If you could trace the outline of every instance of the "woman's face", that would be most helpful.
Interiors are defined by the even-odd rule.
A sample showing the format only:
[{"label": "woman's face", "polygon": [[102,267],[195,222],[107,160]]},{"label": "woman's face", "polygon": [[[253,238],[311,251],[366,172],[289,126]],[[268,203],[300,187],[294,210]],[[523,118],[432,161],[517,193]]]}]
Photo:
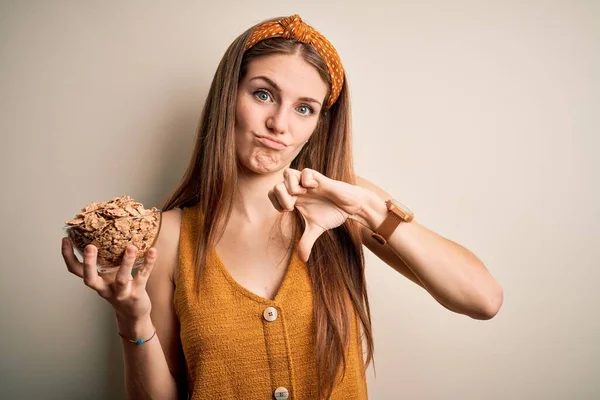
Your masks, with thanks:
[{"label": "woman's face", "polygon": [[238,91],[235,127],[236,151],[241,167],[251,172],[262,174],[276,172],[288,167],[310,137],[317,125],[328,87],[315,68],[298,55],[272,55],[254,60],[249,63],[246,75],[240,83]]}]

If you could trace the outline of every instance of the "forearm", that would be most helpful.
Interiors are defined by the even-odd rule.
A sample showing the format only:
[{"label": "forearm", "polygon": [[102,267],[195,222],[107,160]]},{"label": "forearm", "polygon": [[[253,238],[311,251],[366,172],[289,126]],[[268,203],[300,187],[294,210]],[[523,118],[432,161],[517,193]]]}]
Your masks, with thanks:
[{"label": "forearm", "polygon": [[[403,260],[406,265],[435,299],[450,310],[479,319],[487,319],[493,317],[497,312],[502,302],[502,291],[495,279],[491,276],[482,262],[469,250],[433,232],[413,220],[409,223],[400,223],[388,240],[388,246]],[[373,230],[377,229],[386,217],[388,212],[384,202],[379,196],[371,192],[365,198],[363,211],[361,216],[365,223]]]},{"label": "forearm", "polygon": [[[160,339],[157,334],[153,339],[141,345],[132,343],[125,339],[121,338],[124,359],[125,373],[125,383],[128,399],[177,399],[177,387],[175,379],[171,374],[163,351],[160,343]],[[119,331],[126,337],[134,340],[140,338],[146,339],[152,336],[154,329],[150,316],[145,317],[138,321],[133,321],[117,316],[117,323]]]}]

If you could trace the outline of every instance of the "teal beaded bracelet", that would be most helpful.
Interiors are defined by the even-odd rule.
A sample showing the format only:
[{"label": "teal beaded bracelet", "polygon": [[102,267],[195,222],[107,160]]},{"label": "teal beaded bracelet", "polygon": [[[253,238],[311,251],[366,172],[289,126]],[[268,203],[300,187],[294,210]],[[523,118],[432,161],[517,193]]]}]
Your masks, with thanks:
[{"label": "teal beaded bracelet", "polygon": [[140,346],[145,343],[149,341],[155,337],[156,333],[156,328],[154,328],[154,332],[150,338],[143,340],[145,339],[141,339],[133,340],[127,338],[122,334],[119,331],[118,333],[122,338],[132,343],[134,343]]}]

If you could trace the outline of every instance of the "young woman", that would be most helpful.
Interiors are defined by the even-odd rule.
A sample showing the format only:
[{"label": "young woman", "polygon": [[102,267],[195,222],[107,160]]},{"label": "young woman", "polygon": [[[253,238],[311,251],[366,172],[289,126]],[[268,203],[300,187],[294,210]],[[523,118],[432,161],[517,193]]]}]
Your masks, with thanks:
[{"label": "young woman", "polygon": [[131,398],[175,399],[189,396],[193,399],[231,398],[236,399],[367,399],[365,371],[373,356],[373,339],[364,270],[363,245],[408,279],[421,286],[447,309],[479,319],[491,319],[502,305],[503,291],[478,258],[465,248],[434,233],[415,221],[411,212],[378,187],[353,173],[348,85],[340,59],[333,45],[296,15],[264,22],[249,29],[233,42],[220,62],[206,101],[191,162],[179,187],[163,206],[162,225],[155,247],[148,252],[145,263],[132,280],[131,271],[136,249],[132,246],[116,275],[97,275],[94,246],[87,247],[83,264],[76,261],[70,242],[63,243],[63,255],[69,270],[111,303],[115,310],[124,353],[127,392]]}]

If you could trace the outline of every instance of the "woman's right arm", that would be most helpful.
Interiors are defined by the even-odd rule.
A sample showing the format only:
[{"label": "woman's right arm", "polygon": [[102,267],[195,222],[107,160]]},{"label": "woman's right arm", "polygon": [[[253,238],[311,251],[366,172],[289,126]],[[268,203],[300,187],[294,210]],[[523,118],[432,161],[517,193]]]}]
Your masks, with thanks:
[{"label": "woman's right arm", "polygon": [[186,398],[185,367],[179,336],[179,325],[173,306],[174,281],[173,273],[177,264],[179,235],[180,209],[163,212],[160,232],[153,250],[149,250],[144,264],[132,280],[131,273],[135,253],[125,255],[123,262],[117,273],[112,275],[98,275],[96,268],[96,257],[97,249],[93,246],[88,246],[85,251],[83,265],[75,257],[70,242],[63,243],[62,252],[69,271],[82,278],[85,284],[96,291],[112,305],[115,311],[119,332],[128,339],[149,339],[153,334],[156,327],[156,337],[140,346],[121,338],[124,357],[126,390],[130,399],[171,399]]}]

